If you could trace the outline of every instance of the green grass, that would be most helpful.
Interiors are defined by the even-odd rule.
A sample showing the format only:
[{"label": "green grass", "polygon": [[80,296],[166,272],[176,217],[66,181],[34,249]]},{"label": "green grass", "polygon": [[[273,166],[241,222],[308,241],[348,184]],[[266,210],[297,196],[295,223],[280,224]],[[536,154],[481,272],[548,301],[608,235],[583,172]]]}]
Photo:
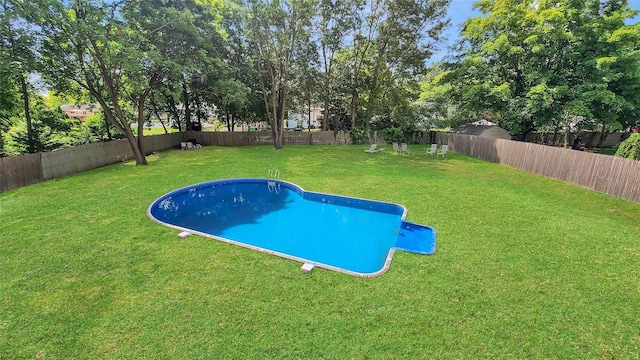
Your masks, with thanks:
[{"label": "green grass", "polygon": [[595,153],[603,154],[608,155],[615,155],[617,149],[615,148],[609,147],[611,148],[594,148],[591,150]]},{"label": "green grass", "polygon": [[[424,157],[425,147],[413,146],[411,156],[399,156],[388,151],[372,154],[363,153],[366,146],[288,146],[278,151],[264,146],[235,148],[209,147],[194,151],[168,151],[149,157],[149,165],[137,167],[130,161],[0,194],[0,358],[178,358],[441,359],[551,359],[638,358],[640,349],[640,205],[591,191],[580,187],[455,154],[445,160]],[[396,252],[389,271],[380,277],[365,279],[321,269],[303,274],[300,263],[201,237],[177,238],[177,232],[147,219],[146,209],[153,200],[172,190],[195,183],[230,177],[266,177],[268,169],[281,169],[281,177],[308,190],[405,204],[409,220],[437,228],[437,252],[430,256]]]},{"label": "green grass", "polygon": [[[146,127],[144,129],[144,136],[162,135],[166,134],[164,128],[160,127],[154,127],[150,129]],[[167,127],[168,134],[169,133],[174,133],[178,132],[178,128]],[[133,133],[137,136],[137,127],[132,129]]]}]

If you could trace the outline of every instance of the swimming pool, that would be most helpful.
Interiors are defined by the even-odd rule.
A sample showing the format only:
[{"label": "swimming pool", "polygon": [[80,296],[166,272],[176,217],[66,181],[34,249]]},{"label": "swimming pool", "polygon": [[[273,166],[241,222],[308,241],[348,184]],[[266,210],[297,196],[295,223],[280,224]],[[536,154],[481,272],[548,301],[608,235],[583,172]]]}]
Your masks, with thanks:
[{"label": "swimming pool", "polygon": [[389,268],[395,249],[427,254],[435,253],[435,230],[430,227],[405,221],[406,210],[402,205],[305,191],[295,184],[279,180],[255,178],[239,178],[219,180],[197,184],[179,189],[164,195],[156,200],[148,207],[147,214],[151,219],[169,227],[254,249],[302,262],[309,266],[315,266],[358,276],[378,276]]}]

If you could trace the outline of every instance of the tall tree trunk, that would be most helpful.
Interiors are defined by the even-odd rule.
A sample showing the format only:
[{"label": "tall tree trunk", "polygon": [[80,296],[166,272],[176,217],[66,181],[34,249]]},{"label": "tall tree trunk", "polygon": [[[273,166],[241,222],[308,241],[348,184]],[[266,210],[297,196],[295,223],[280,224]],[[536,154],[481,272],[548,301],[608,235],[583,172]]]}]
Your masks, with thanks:
[{"label": "tall tree trunk", "polygon": [[311,102],[309,102],[308,107],[308,122],[307,127],[309,132],[311,132],[311,128],[312,124],[311,125],[312,119],[312,110],[311,106],[312,106]]},{"label": "tall tree trunk", "polygon": [[183,90],[183,102],[185,114],[185,118],[186,128],[187,131],[192,131],[193,127],[191,120],[190,98],[189,97],[188,87],[185,80],[182,82]]},{"label": "tall tree trunk", "polygon": [[322,53],[325,72],[324,97],[323,122],[322,126],[322,130],[327,131],[329,128],[329,115],[330,89],[330,83],[332,71],[332,58],[328,58],[326,47],[327,45],[323,43],[322,49]]},{"label": "tall tree trunk", "polygon": [[357,100],[358,96],[356,91],[355,90],[352,94],[350,106],[351,128],[355,128],[356,126],[356,114]]},{"label": "tall tree trunk", "polygon": [[330,118],[329,111],[329,101],[328,97],[329,95],[327,90],[324,103],[323,115],[323,119],[322,130],[326,131],[329,130],[329,116]]},{"label": "tall tree trunk", "polygon": [[110,130],[111,124],[107,118],[106,119],[106,115],[104,119],[105,121],[105,127],[107,135],[107,139],[110,141],[112,141],[113,140],[112,135]]},{"label": "tall tree trunk", "polygon": [[[89,84],[88,89],[91,95],[96,99],[97,99],[101,106],[106,119],[114,125],[116,129],[125,135],[131,147],[137,165],[146,165],[147,161],[140,148],[137,139],[133,134],[131,127],[126,119],[118,101],[112,101],[113,109],[109,107],[106,101],[91,83]],[[112,98],[116,98],[113,95],[112,93]]]},{"label": "tall tree trunk", "polygon": [[131,130],[131,128],[124,118],[120,118],[120,121],[127,125],[123,127],[119,125],[118,121],[115,117],[117,113],[115,114],[109,110],[105,110],[105,116],[124,133],[132,149],[133,154],[136,161],[136,165],[147,165],[146,159],[139,145],[138,140]]},{"label": "tall tree trunk", "polygon": [[138,133],[137,140],[138,146],[141,152],[143,152],[143,144],[144,122],[144,105],[147,97],[150,90],[145,90],[139,95],[138,102],[137,113]]},{"label": "tall tree trunk", "polygon": [[30,111],[30,100],[28,90],[28,85],[26,75],[21,75],[20,78],[21,89],[22,93],[25,116],[27,128],[28,144],[28,153],[35,153],[36,149],[34,140],[32,122]]},{"label": "tall tree trunk", "polygon": [[608,133],[606,125],[603,125],[602,127],[602,131],[600,134],[596,147],[601,147],[602,145],[605,141],[609,133]]},{"label": "tall tree trunk", "polygon": [[157,105],[153,99],[152,97],[151,104],[154,115],[157,117],[162,126],[166,135],[167,134],[169,133],[165,123],[162,119],[160,115],[158,110]]}]

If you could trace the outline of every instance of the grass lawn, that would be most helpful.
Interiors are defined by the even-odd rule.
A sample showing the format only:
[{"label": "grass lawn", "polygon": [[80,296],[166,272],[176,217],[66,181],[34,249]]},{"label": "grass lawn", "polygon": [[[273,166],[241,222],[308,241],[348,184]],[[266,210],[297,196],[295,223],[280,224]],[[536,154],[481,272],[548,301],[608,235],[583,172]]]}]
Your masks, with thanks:
[{"label": "grass lawn", "polygon": [[[516,358],[551,359],[639,358],[640,351],[640,205],[551,179],[452,153],[446,160],[424,157],[426,147],[411,146],[411,156],[399,156],[390,151],[368,154],[363,146],[288,146],[277,152],[269,147],[208,147],[194,151],[172,150],[148,157],[149,165],[136,167],[133,162],[126,162],[0,194],[0,358],[84,358],[401,359],[511,359]],[[195,183],[229,177],[266,177],[268,169],[280,169],[282,178],[308,190],[403,204],[408,210],[408,220],[437,228],[437,254],[427,256],[396,251],[390,270],[380,277],[365,279],[321,269],[303,274],[300,263],[201,237],[177,238],[177,231],[148,220],[145,210],[153,200],[172,190]]]}]

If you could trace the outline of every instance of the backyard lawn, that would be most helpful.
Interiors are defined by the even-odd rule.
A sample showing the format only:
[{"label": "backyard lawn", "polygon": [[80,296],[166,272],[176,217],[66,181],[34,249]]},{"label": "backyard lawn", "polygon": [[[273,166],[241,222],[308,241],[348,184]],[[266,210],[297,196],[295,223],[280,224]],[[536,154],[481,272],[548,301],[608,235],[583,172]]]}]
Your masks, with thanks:
[{"label": "backyard lawn", "polygon": [[[192,151],[171,150],[148,157],[148,167],[125,162],[0,194],[0,358],[69,358],[412,359],[583,359],[608,358],[638,359],[640,352],[640,205],[562,182],[452,153],[445,159],[425,156],[426,146],[411,146],[411,156],[399,156],[391,151],[364,153],[368,146],[287,146],[277,151],[268,146],[246,147],[207,147]],[[281,178],[307,190],[403,204],[408,210],[407,220],[432,226],[437,230],[437,253],[429,256],[397,251],[387,273],[375,278],[360,278],[318,268],[305,275],[297,262],[197,236],[180,239],[176,231],[147,219],[146,210],[152,201],[169,191],[195,183],[234,177],[266,177],[269,169],[280,169]]]}]

